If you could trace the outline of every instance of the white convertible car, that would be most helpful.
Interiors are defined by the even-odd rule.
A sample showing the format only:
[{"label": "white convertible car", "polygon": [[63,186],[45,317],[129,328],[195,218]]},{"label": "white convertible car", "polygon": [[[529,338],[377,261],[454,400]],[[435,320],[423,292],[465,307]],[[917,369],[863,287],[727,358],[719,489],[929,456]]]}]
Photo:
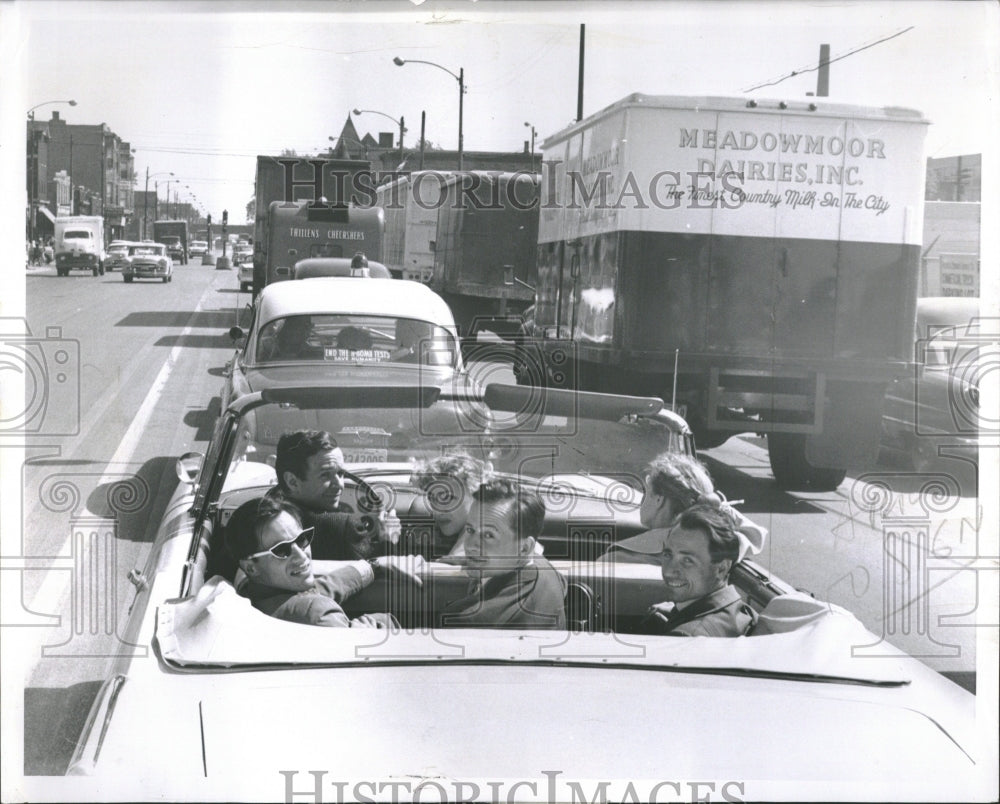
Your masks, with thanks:
[{"label": "white convertible car", "polygon": [[[643,633],[642,620],[651,605],[665,599],[658,566],[600,560],[606,545],[638,533],[643,466],[663,450],[694,451],[688,426],[657,399],[560,392],[494,383],[481,391],[423,384],[415,374],[388,372],[383,388],[319,379],[305,387],[267,388],[238,397],[219,420],[207,455],[179,458],[180,485],[168,506],[147,566],[141,574],[125,640],[149,649],[146,658],[121,659],[98,694],[70,768],[74,793],[103,800],[300,801],[535,801],[968,800],[997,757],[977,753],[975,697],[908,656],[855,657],[851,648],[878,641],[850,612],[816,601],[747,560],[736,565],[730,578],[759,617],[758,630],[739,638],[675,637]],[[429,562],[420,588],[396,576],[380,579],[344,603],[349,615],[390,611],[401,625],[397,629],[324,628],[281,621],[256,610],[239,591],[222,539],[233,510],[273,486],[275,443],[282,433],[307,427],[328,430],[358,463],[349,464],[345,496],[357,509],[393,508],[405,527],[429,520],[423,496],[410,482],[411,459],[457,448],[492,461],[496,470],[539,492],[548,507],[541,541],[547,561],[567,580],[567,631],[437,627],[436,612],[465,592],[468,580],[461,565]]]}]

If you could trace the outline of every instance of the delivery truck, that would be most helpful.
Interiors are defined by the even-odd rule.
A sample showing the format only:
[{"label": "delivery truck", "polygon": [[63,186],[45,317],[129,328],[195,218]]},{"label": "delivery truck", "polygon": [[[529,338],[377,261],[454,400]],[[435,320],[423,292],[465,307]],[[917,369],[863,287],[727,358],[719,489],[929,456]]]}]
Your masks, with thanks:
[{"label": "delivery truck", "polygon": [[429,285],[449,303],[466,347],[472,347],[481,332],[491,332],[504,340],[513,341],[520,333],[521,315],[534,299],[536,276],[536,256],[539,213],[539,175],[534,173],[467,171],[448,174],[443,180],[442,198],[439,204],[435,237],[433,270]]},{"label": "delivery truck", "polygon": [[190,246],[188,224],[187,220],[158,220],[153,222],[153,238],[156,242],[164,244],[167,248],[168,255],[178,264],[187,264],[190,255],[189,250]]},{"label": "delivery truck", "polygon": [[671,401],[692,426],[701,447],[711,447],[742,431],[766,434],[773,477],[785,488],[835,489],[850,467],[862,467],[876,460],[884,394],[889,381],[909,371],[916,304],[924,196],[926,119],[916,111],[891,106],[875,108],[833,104],[819,99],[761,100],[742,98],[632,95],[544,140],[535,304],[525,347],[516,364],[519,382],[657,395]]},{"label": "delivery truck", "polygon": [[373,207],[375,194],[370,162],[362,160],[261,156],[257,156],[253,244],[253,292],[255,296],[266,284],[291,278],[295,261],[312,257],[352,257],[357,251],[374,261],[381,261],[384,224],[381,210]]},{"label": "delivery truck", "polygon": [[105,246],[104,241],[104,219],[100,216],[59,216],[54,221],[54,257],[58,276],[68,276],[71,270],[89,270],[95,276],[104,273]]},{"label": "delivery truck", "polygon": [[451,173],[436,171],[418,171],[379,185],[376,190],[376,205],[383,210],[385,222],[385,234],[383,248],[383,262],[395,278],[427,283],[431,280],[434,268],[434,253],[438,216],[445,180]]}]

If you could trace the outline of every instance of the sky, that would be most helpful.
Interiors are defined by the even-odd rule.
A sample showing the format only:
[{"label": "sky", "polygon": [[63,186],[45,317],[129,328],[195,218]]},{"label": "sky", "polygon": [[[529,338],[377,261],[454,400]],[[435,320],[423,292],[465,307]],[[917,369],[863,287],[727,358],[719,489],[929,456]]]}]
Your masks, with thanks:
[{"label": "sky", "polygon": [[[995,2],[726,2],[540,3],[459,2],[277,3],[100,2],[44,0],[0,0],[5,25],[4,116],[50,100],[75,99],[78,105],[52,104],[35,111],[38,119],[47,119],[55,109],[71,124],[106,123],[136,150],[137,190],[144,187],[145,174],[174,172],[185,195],[215,217],[228,208],[231,220],[242,221],[253,190],[255,154],[317,153],[339,132],[352,108],[375,109],[394,119],[405,117],[407,148],[418,146],[421,112],[426,112],[426,137],[445,148],[457,147],[458,81],[444,70],[465,73],[465,150],[521,150],[534,125],[538,144],[576,119],[579,25],[585,23],[584,115],[592,113],[632,93],[799,99],[815,89],[820,44],[831,46],[830,101],[917,108],[932,122],[926,143],[929,157],[981,152],[994,148],[998,130],[998,8]],[[390,119],[367,113],[354,120],[360,134],[399,130]],[[393,65],[393,56],[436,62],[444,69],[421,64]]]}]

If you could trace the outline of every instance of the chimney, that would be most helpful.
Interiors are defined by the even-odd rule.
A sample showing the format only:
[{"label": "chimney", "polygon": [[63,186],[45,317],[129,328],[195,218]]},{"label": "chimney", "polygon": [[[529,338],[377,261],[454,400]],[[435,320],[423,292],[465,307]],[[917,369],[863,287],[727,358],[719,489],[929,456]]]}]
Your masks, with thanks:
[{"label": "chimney", "polygon": [[528,154],[529,152],[529,140],[524,140],[523,149],[523,153]]},{"label": "chimney", "polygon": [[53,109],[52,114],[52,118],[50,118],[54,121],[59,121],[60,119],[60,115],[59,111]]}]

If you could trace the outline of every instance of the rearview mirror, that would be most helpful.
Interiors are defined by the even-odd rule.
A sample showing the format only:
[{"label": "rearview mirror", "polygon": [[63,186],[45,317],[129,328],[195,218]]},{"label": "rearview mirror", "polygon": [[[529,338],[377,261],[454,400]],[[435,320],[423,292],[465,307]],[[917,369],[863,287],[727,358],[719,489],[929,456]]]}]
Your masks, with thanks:
[{"label": "rearview mirror", "polygon": [[204,458],[203,454],[195,452],[188,452],[178,458],[175,466],[177,475],[181,482],[188,483],[195,483],[200,475],[200,471]]}]

